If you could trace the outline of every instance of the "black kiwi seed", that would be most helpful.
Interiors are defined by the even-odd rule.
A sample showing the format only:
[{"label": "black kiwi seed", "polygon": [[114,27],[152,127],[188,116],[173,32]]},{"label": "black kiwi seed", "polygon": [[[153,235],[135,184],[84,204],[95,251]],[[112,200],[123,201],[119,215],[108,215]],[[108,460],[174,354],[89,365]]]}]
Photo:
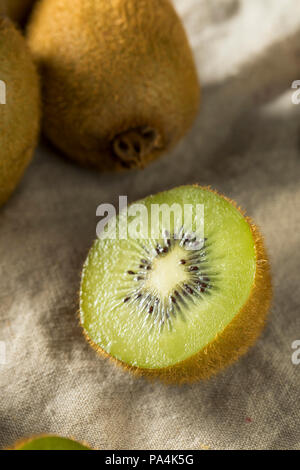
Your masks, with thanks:
[{"label": "black kiwi seed", "polygon": [[135,275],[135,272],[131,271],[128,271],[128,274],[131,275]]},{"label": "black kiwi seed", "polygon": [[189,287],[189,286],[185,284],[184,286],[186,290],[189,294],[193,294],[194,293],[193,289]]},{"label": "black kiwi seed", "polygon": [[126,297],[124,300],[124,303],[128,302],[130,299],[130,297]]},{"label": "black kiwi seed", "polygon": [[191,271],[197,271],[200,269],[196,266],[193,266],[189,268],[189,271],[193,272]]}]

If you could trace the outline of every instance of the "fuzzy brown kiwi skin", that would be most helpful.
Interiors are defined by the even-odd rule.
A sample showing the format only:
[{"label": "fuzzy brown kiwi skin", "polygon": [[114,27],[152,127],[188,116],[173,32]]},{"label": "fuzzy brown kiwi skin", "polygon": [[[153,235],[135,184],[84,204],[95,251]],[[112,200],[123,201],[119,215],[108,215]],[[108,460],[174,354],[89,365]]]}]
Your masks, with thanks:
[{"label": "fuzzy brown kiwi skin", "polygon": [[271,305],[272,289],[270,266],[263,238],[258,228],[239,206],[234,201],[208,186],[204,187],[193,185],[196,187],[211,191],[224,199],[235,207],[243,216],[249,225],[255,242],[256,260],[256,270],[254,284],[247,301],[229,325],[220,333],[203,349],[189,358],[173,366],[157,369],[148,369],[131,366],[111,356],[88,337],[80,318],[80,323],[86,340],[98,354],[109,359],[115,364],[135,375],[151,380],[159,380],[167,385],[172,384],[181,385],[207,379],[238,360],[256,341],[264,328]]},{"label": "fuzzy brown kiwi skin", "polygon": [[40,85],[37,71],[24,38],[9,19],[0,16],[0,61],[2,65],[0,73],[0,79],[6,83],[6,104],[0,104],[0,120],[2,128],[0,147],[0,206],[6,202],[13,192],[23,176],[24,172],[31,160],[38,140],[40,121]]},{"label": "fuzzy brown kiwi skin", "polygon": [[[123,170],[143,167],[174,146],[185,134],[192,124],[198,110],[200,93],[197,73],[193,57],[183,25],[169,0],[101,0],[97,2],[89,0],[42,0],[35,9],[28,30],[28,41],[36,61],[39,65],[44,85],[44,132],[51,142],[70,158],[84,165],[103,170]],[[70,34],[65,37],[66,30]]]}]

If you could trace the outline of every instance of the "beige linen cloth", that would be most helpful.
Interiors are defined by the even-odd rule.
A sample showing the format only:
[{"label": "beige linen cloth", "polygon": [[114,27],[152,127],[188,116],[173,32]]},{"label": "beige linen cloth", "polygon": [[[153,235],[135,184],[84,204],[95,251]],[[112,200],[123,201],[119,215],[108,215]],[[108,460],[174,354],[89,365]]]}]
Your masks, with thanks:
[{"label": "beige linen cloth", "polygon": [[[82,169],[63,159],[56,150],[42,143],[18,191],[0,213],[0,340],[6,344],[6,363],[0,365],[0,446],[4,447],[25,436],[48,432],[75,437],[101,449],[300,449],[300,366],[292,363],[292,343],[300,338],[300,105],[292,104],[291,82],[300,78],[300,13],[299,0],[176,0],[175,4],[184,21],[191,41],[203,87],[202,107],[192,131],[176,149],[143,171],[120,174],[98,174]],[[77,318],[80,270],[95,235],[96,225],[96,207],[103,202],[117,203],[119,195],[128,195],[130,202],[154,192],[193,182],[212,186],[238,201],[262,228],[271,260],[274,288],[274,301],[268,324],[257,344],[237,363],[209,381],[181,387],[169,386],[134,378],[100,357],[85,343]]]}]

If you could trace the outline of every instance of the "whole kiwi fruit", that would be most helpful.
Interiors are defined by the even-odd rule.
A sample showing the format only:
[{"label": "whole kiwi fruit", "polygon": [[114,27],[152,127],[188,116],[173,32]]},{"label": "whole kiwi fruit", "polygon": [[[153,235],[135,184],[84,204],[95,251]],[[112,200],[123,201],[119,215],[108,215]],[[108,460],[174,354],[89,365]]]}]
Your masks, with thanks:
[{"label": "whole kiwi fruit", "polygon": [[52,142],[71,158],[83,164],[95,167],[100,170],[110,170],[142,167],[173,146],[186,132],[193,122],[199,103],[199,85],[194,60],[183,25],[169,0],[42,0],[35,8],[28,29],[29,44],[36,61],[40,67],[43,83],[44,117],[44,132]]},{"label": "whole kiwi fruit", "polygon": [[6,202],[18,184],[31,159],[37,143],[40,119],[40,91],[38,74],[25,40],[21,34],[9,19],[0,17],[0,118],[0,205]]},{"label": "whole kiwi fruit", "polygon": [[36,0],[0,0],[0,13],[5,14],[15,22],[20,23],[18,24],[23,24],[28,16],[33,5]]},{"label": "whole kiwi fruit", "polygon": [[[183,186],[144,198],[116,218],[111,218],[108,229],[100,232],[88,256],[83,268],[80,294],[80,318],[84,333],[89,342],[99,353],[112,359],[129,371],[150,378],[157,378],[167,383],[183,383],[208,378],[236,360],[255,342],[262,330],[269,310],[272,292],[269,263],[263,239],[257,226],[238,207],[233,201],[208,188],[196,186]],[[133,230],[136,226],[138,232],[136,237]]]}]

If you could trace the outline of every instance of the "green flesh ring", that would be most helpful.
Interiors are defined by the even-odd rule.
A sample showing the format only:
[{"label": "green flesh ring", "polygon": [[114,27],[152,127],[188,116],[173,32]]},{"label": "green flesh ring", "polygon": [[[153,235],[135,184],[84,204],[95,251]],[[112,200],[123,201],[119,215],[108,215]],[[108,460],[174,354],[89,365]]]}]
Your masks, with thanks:
[{"label": "green flesh ring", "polygon": [[[141,369],[156,370],[174,366],[190,358],[206,348],[232,321],[247,302],[254,284],[256,269],[256,255],[255,242],[249,222],[230,201],[208,189],[195,186],[184,186],[152,196],[138,202],[147,208],[150,215],[152,204],[178,204],[182,209],[185,204],[204,207],[204,230],[201,234],[202,244],[192,250],[186,248],[189,243],[187,234],[199,231],[194,210],[192,221],[180,226],[181,213],[171,217],[170,231],[166,230],[163,220],[159,221],[159,237],[155,239],[110,239],[98,238],[91,249],[83,269],[80,296],[80,315],[85,334],[94,345],[109,355],[127,365]],[[140,226],[142,232],[146,234],[151,218],[143,217]],[[117,227],[122,223],[122,217],[117,217]]]},{"label": "green flesh ring", "polygon": [[56,436],[42,436],[27,440],[20,444],[16,446],[16,450],[88,450],[90,448],[76,441],[69,439]]}]

